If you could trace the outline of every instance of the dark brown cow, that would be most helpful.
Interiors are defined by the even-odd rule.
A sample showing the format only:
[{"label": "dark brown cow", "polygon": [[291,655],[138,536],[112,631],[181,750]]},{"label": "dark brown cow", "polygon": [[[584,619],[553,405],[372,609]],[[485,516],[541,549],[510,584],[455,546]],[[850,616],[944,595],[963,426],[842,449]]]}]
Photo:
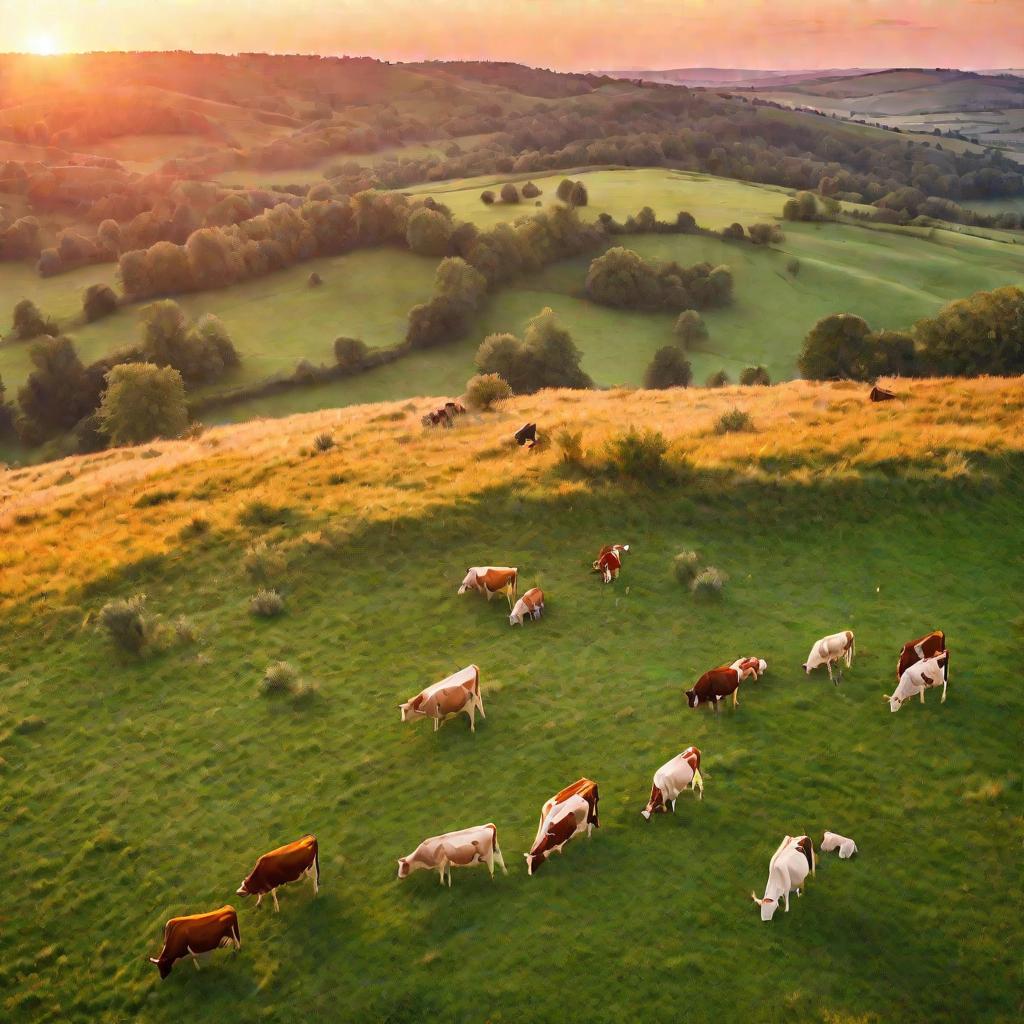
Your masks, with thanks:
[{"label": "dark brown cow", "polygon": [[881,402],[894,400],[896,396],[893,392],[877,386],[873,386],[869,395],[871,402]]},{"label": "dark brown cow", "polygon": [[600,573],[604,582],[609,583],[618,577],[622,562],[622,554],[630,550],[629,544],[613,544],[603,546],[600,551],[598,559],[592,563],[592,571]]},{"label": "dark brown cow", "polygon": [[704,673],[697,681],[692,689],[686,691],[689,708],[696,708],[702,703],[712,702],[717,713],[719,701],[732,694],[734,708],[738,706],[738,689],[741,679],[741,672],[727,664]]},{"label": "dark brown cow", "polygon": [[529,875],[533,874],[552,852],[561,852],[565,844],[576,835],[584,831],[589,836],[594,828],[600,827],[598,811],[599,794],[597,782],[583,778],[559,792],[543,804],[537,835],[529,853],[525,854]]},{"label": "dark brown cow", "polygon": [[318,844],[315,836],[307,835],[301,839],[274,850],[261,856],[252,871],[243,881],[236,895],[257,895],[256,907],[260,906],[263,896],[269,893],[272,897],[276,912],[280,910],[276,893],[277,888],[306,876],[311,877],[315,896],[319,890],[319,873]]},{"label": "dark brown cow", "polygon": [[[896,677],[898,683],[907,668],[920,661],[937,656],[947,649],[944,631],[940,630],[935,630],[916,640],[904,644],[898,662]],[[948,664],[944,668],[944,678],[948,678]]]},{"label": "dark brown cow", "polygon": [[157,966],[162,980],[169,975],[175,961],[191,955],[194,966],[199,969],[197,955],[210,952],[218,948],[233,945],[237,951],[241,946],[237,914],[233,907],[226,905],[215,911],[170,919],[165,925],[163,947],[157,958],[149,957],[150,962]]}]

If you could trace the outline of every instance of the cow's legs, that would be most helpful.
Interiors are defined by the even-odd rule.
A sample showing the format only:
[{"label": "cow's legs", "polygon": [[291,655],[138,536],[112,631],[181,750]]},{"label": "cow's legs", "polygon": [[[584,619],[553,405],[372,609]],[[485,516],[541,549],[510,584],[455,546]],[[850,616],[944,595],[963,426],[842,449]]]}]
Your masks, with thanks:
[{"label": "cow's legs", "polygon": [[276,888],[270,891],[270,895],[272,896],[275,909],[275,912],[279,912],[279,904],[278,899],[276,893]]},{"label": "cow's legs", "polygon": [[831,661],[826,661],[826,665],[827,667],[830,680],[831,681],[833,680],[832,665]]},{"label": "cow's legs", "polygon": [[503,856],[495,840],[493,853],[502,869],[504,874],[508,874],[507,868],[503,859]]},{"label": "cow's legs", "polygon": [[263,896],[263,894],[259,894],[256,901],[255,908],[259,908],[261,904]]},{"label": "cow's legs", "polygon": [[482,719],[486,717],[482,700],[482,696],[478,689],[474,696],[474,702],[481,715]]},{"label": "cow's legs", "polygon": [[925,699],[924,695],[925,691],[923,686],[919,692],[920,703],[923,704],[925,703]]},{"label": "cow's legs", "polygon": [[944,677],[942,695],[940,703],[945,703],[946,699],[947,683],[946,679]]},{"label": "cow's legs", "polygon": [[476,707],[475,702],[471,700],[467,704],[465,709],[471,725],[471,732],[475,732],[475,715]]},{"label": "cow's legs", "polygon": [[789,893],[787,890],[784,897],[785,899],[785,912],[789,913],[790,907],[790,902]]},{"label": "cow's legs", "polygon": [[451,862],[449,861],[445,863],[447,863],[447,869],[448,887],[451,888],[452,884],[452,871]]},{"label": "cow's legs", "polygon": [[733,692],[732,697],[732,701],[734,709],[738,706],[738,686]]},{"label": "cow's legs", "polygon": [[191,948],[190,946],[185,946],[190,956],[196,971],[200,970],[199,960],[195,952]]}]

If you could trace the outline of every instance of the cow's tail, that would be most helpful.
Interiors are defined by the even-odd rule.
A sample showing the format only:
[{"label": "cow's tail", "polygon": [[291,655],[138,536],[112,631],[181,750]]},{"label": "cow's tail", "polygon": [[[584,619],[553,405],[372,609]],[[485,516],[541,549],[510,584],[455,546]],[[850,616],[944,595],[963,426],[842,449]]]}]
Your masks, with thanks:
[{"label": "cow's tail", "polygon": [[948,684],[948,676],[949,654],[948,649],[946,649],[944,644],[945,661],[943,667],[943,674],[944,684]]},{"label": "cow's tail", "polygon": [[319,888],[320,880],[319,852],[318,847],[318,842],[314,837],[313,851],[314,849],[314,865],[315,877],[317,888]]},{"label": "cow's tail", "polygon": [[847,653],[846,663],[848,668],[852,665],[852,661],[855,653],[855,636],[851,630],[850,635],[850,644]]}]

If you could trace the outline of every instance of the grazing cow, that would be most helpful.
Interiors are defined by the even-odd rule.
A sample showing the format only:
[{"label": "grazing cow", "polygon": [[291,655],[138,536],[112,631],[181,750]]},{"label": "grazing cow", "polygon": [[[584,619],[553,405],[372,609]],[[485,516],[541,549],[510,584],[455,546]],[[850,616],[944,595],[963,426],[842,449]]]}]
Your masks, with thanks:
[{"label": "grazing cow", "polygon": [[809,675],[812,670],[823,665],[827,666],[830,680],[833,679],[832,670],[832,664],[844,659],[847,668],[851,666],[853,656],[855,652],[855,640],[853,632],[848,630],[827,636],[817,641],[812,647],[807,660],[803,665],[805,673]]},{"label": "grazing cow", "polygon": [[589,838],[594,827],[599,827],[598,804],[599,799],[598,784],[588,779],[583,778],[562,790],[544,804],[541,811],[539,828],[530,852],[525,855],[529,876],[555,851],[561,852],[565,844],[576,835],[586,831]]},{"label": "grazing cow", "polygon": [[190,955],[194,966],[199,969],[197,955],[207,953],[221,947],[232,946],[239,951],[241,946],[237,913],[233,907],[226,905],[217,910],[200,914],[171,918],[165,925],[162,951],[157,958],[150,957],[149,961],[158,967],[161,979],[166,979],[176,961]]},{"label": "grazing cow", "polygon": [[281,886],[309,876],[313,884],[314,895],[318,895],[320,879],[317,838],[311,834],[296,841],[262,855],[236,892],[237,895],[255,895],[257,908],[261,904],[263,896],[270,893],[276,911],[280,911],[276,890]]},{"label": "grazing cow", "polygon": [[645,820],[649,820],[652,813],[667,812],[671,803],[671,810],[675,813],[677,796],[689,787],[698,792],[703,799],[703,781],[700,771],[701,752],[697,747],[691,746],[658,769],[654,776],[650,798],[645,809],[641,812]]},{"label": "grazing cow", "polygon": [[902,704],[917,694],[921,697],[919,702],[924,703],[924,690],[942,684],[942,695],[940,703],[944,703],[946,699],[949,654],[946,650],[937,656],[917,662],[906,669],[900,678],[899,684],[893,694],[884,696],[889,702],[891,712],[896,713]]},{"label": "grazing cow", "polygon": [[485,863],[493,880],[495,858],[506,875],[507,871],[498,843],[495,824],[489,823],[425,839],[410,855],[398,859],[398,879],[404,879],[414,871],[422,869],[439,870],[439,883],[444,884],[446,871],[449,887],[451,887],[451,866],[467,867]]},{"label": "grazing cow", "polygon": [[447,716],[465,712],[471,723],[471,731],[475,732],[475,714],[478,709],[482,717],[486,719],[479,687],[479,668],[475,665],[470,665],[421,691],[417,696],[399,705],[402,723],[417,717],[428,717],[434,720],[434,733],[438,730]]},{"label": "grazing cow", "polygon": [[896,675],[897,683],[902,677],[904,672],[912,665],[922,660],[935,657],[947,650],[945,634],[942,630],[936,630],[916,640],[904,644],[898,662]]},{"label": "grazing cow", "polygon": [[729,667],[738,672],[740,682],[752,677],[754,680],[758,680],[767,670],[767,663],[764,659],[760,659],[753,657],[741,658],[732,663]]},{"label": "grazing cow", "polygon": [[534,587],[529,590],[517,601],[510,614],[510,625],[522,624],[527,617],[537,621],[541,616],[544,608],[544,594],[540,588]]},{"label": "grazing cow", "polygon": [[424,427],[432,427],[440,425],[447,428],[453,425],[456,416],[465,414],[466,410],[464,406],[457,402],[447,401],[444,406],[427,413],[421,418],[421,422]]},{"label": "grazing cow", "polygon": [[516,594],[518,578],[518,569],[513,567],[497,567],[484,566],[469,568],[458,590],[460,595],[471,589],[483,593],[489,602],[496,593],[504,593],[508,600],[511,609]]},{"label": "grazing cow", "polygon": [[516,431],[513,436],[515,440],[520,447],[527,445],[530,450],[536,445],[538,440],[536,423],[529,422],[525,424]]},{"label": "grazing cow", "polygon": [[869,397],[872,402],[881,402],[893,400],[897,397],[892,391],[876,386],[872,386]]},{"label": "grazing cow", "polygon": [[789,893],[795,890],[798,896],[808,874],[815,874],[815,863],[813,843],[807,835],[797,837],[786,836],[770,861],[768,880],[763,898],[759,900],[753,892],[752,900],[761,907],[761,921],[771,921],[780,901],[785,900],[785,911],[789,912]]},{"label": "grazing cow", "polygon": [[820,848],[822,852],[830,852],[834,850],[838,850],[840,859],[848,859],[858,852],[856,844],[853,840],[832,832],[826,831],[823,836]]},{"label": "grazing cow", "polygon": [[618,577],[622,562],[622,554],[629,551],[629,544],[606,545],[601,548],[598,559],[593,562],[592,571],[600,573],[605,584],[609,583]]},{"label": "grazing cow", "polygon": [[734,708],[738,706],[738,688],[743,676],[739,668],[727,664],[706,672],[698,679],[693,688],[685,692],[689,707],[696,708],[702,703],[712,702],[717,713],[719,701],[732,694]]}]

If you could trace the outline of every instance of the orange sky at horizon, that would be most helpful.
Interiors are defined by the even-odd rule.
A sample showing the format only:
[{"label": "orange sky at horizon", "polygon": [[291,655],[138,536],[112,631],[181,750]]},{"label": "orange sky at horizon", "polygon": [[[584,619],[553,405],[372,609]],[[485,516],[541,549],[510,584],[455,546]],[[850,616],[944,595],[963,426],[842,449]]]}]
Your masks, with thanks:
[{"label": "orange sky at horizon", "polygon": [[509,4],[471,0],[162,0],[157,4],[131,0],[0,0],[0,49],[48,53],[115,50],[251,51],[367,55],[389,60],[448,59],[507,60],[564,70],[640,67],[660,68],[701,66],[788,69],[899,66],[985,68],[1024,67],[1024,0],[629,0],[524,0]]}]

